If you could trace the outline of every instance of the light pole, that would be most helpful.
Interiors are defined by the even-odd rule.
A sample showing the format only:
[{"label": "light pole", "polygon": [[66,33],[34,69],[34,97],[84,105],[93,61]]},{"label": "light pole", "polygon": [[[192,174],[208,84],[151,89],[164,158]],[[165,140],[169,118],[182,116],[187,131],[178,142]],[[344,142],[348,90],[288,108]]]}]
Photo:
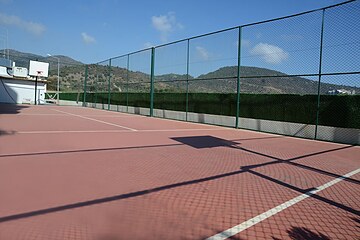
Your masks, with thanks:
[{"label": "light pole", "polygon": [[[6,58],[6,54],[7,54],[7,58],[8,60],[10,59],[9,54],[9,36],[8,29],[3,27],[0,27],[4,29],[5,32],[6,30],[6,33],[2,34],[2,36],[4,40],[4,56],[5,54],[4,58]],[[6,41],[6,45],[5,43]]]},{"label": "light pole", "polygon": [[57,69],[57,105],[59,105],[59,87],[60,83],[59,76],[59,69],[60,59],[57,57],[50,55],[52,54],[47,54],[47,56],[51,57],[56,58],[58,62]]},{"label": "light pole", "polygon": [[6,59],[6,50],[7,52],[6,45],[6,40],[5,36],[0,35],[0,40],[4,41],[3,42],[3,58]]},{"label": "light pole", "polygon": [[[0,36],[4,42],[4,50],[3,48],[4,54],[4,58],[7,59],[5,58],[9,59],[9,45],[8,40],[9,42],[8,33],[8,29],[3,27],[0,27],[4,29],[4,33],[5,31],[7,32],[0,35]],[[6,56],[7,54],[7,58]]]}]

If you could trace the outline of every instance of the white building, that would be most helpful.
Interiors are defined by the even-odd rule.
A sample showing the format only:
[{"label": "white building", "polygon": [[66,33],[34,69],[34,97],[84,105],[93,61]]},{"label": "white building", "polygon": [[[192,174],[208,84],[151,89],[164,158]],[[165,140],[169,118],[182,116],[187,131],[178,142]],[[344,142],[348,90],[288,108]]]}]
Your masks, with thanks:
[{"label": "white building", "polygon": [[[28,72],[26,68],[21,68],[13,66],[9,66],[9,64],[3,64],[7,61],[1,61],[2,65],[0,68],[0,103],[30,104],[35,104],[35,78],[29,77]],[[36,91],[37,104],[45,103],[46,84],[46,80],[38,78],[37,85],[37,93]]]},{"label": "white building", "polygon": [[327,94],[332,95],[355,95],[355,90],[349,91],[351,90],[339,89],[333,89],[335,90],[331,90],[327,92]]}]

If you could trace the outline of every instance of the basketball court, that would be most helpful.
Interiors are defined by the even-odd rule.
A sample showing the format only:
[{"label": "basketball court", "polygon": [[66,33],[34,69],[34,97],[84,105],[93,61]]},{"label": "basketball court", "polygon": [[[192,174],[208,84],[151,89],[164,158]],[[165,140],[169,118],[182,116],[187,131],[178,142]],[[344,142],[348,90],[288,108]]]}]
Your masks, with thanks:
[{"label": "basketball court", "polygon": [[76,107],[15,105],[0,105],[0,239],[13,240],[28,239],[92,239],[96,240],[135,239],[359,239],[360,233],[360,186],[360,147],[317,141],[231,128],[162,119],[96,109]]}]

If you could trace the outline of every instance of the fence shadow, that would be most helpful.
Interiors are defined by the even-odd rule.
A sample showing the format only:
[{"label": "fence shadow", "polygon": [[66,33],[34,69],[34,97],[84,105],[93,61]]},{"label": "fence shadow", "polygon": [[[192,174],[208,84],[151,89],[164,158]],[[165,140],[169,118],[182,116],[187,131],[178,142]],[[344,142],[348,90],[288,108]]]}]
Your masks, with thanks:
[{"label": "fence shadow", "polygon": [[17,132],[15,131],[8,131],[0,129],[0,136],[11,135],[13,135]]},{"label": "fence shadow", "polygon": [[237,145],[238,143],[236,142],[223,139],[208,135],[204,135],[206,136],[200,136],[180,137],[174,137],[169,139],[171,139],[181,143],[192,147],[197,149],[208,148],[221,147],[225,146],[225,147]]},{"label": "fence shadow", "polygon": [[[290,239],[295,240],[330,240],[330,238],[322,233],[318,233],[310,230],[304,227],[290,227],[292,228],[286,231]],[[272,236],[272,240],[282,240],[282,239]]]},{"label": "fence shadow", "polygon": [[357,223],[357,227],[360,228],[360,218],[358,217],[359,218],[353,217],[350,218]]},{"label": "fence shadow", "polygon": [[[286,160],[279,159],[259,152],[251,151],[253,153],[262,156],[266,156],[272,159],[276,159],[276,161],[269,162],[264,164],[245,166],[238,170],[191,180],[160,186],[148,189],[142,190],[121,194],[79,202],[43,209],[0,217],[0,223],[52,213],[67,210],[88,206],[111,202],[126,199],[137,197],[153,193],[190,185],[217,180],[244,173],[250,173],[269,181],[296,191],[302,193],[309,194],[309,196],[321,201],[337,207],[354,214],[359,215],[358,211],[335,201],[313,194],[308,192],[314,189],[301,189],[277,179],[275,179],[252,170],[257,167],[266,165],[286,162]],[[176,146],[186,144],[197,149],[221,147],[228,147],[243,151],[247,151],[246,149],[238,147],[239,143],[207,135],[205,136],[171,138],[177,141],[181,144],[172,144],[167,147]],[[311,235],[313,233],[300,228],[294,228],[289,231],[292,235],[290,236],[302,236],[304,240],[306,236],[310,236],[319,237],[314,239],[326,240],[325,235]],[[327,152],[338,151],[348,147],[342,147],[296,157],[292,161],[297,160],[310,155],[319,155]],[[123,148],[113,149],[98,149],[99,151],[116,150],[120,150]],[[144,146],[144,148],[151,147],[166,147],[164,144],[160,146]],[[37,153],[40,154],[57,154],[62,152],[54,152],[52,153]],[[98,151],[96,150],[82,150],[78,152],[94,151]],[[66,151],[63,153],[72,153],[78,151]],[[197,141],[203,141],[203,143],[197,143]],[[338,174],[329,173],[333,176]],[[349,178],[345,178],[344,180],[349,180]],[[142,147],[133,147],[138,148]]]},{"label": "fence shadow", "polygon": [[290,239],[297,240],[330,240],[330,238],[322,233],[317,233],[308,229],[304,227],[291,227],[291,229],[287,230],[288,236],[289,234]]}]

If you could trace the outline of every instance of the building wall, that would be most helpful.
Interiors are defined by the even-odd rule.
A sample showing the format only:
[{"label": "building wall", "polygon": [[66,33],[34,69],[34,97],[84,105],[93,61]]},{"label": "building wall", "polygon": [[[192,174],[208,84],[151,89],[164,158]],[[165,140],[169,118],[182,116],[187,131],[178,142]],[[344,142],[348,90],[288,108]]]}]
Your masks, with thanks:
[{"label": "building wall", "polygon": [[[35,103],[35,81],[17,79],[5,78],[0,78],[0,102],[3,103],[31,104]],[[37,97],[39,105],[45,102],[46,83],[39,81],[37,85]]]}]

